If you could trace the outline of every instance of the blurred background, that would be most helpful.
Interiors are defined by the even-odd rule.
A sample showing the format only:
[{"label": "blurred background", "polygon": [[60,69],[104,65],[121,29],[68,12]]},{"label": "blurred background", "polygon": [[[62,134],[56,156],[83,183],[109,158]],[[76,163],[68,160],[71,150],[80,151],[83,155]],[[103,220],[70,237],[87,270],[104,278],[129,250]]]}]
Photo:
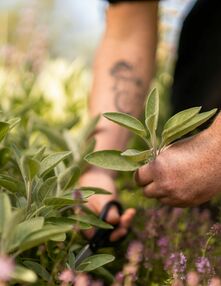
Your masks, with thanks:
[{"label": "blurred background", "polygon": [[[106,3],[101,0],[28,0],[0,0],[0,79],[1,109],[12,109],[12,99],[31,97],[40,95],[48,99],[53,107],[51,117],[64,116],[67,112],[67,105],[71,106],[71,100],[78,101],[78,112],[85,112],[87,96],[90,88],[91,76],[91,67],[93,60],[93,55],[104,28]],[[161,93],[165,91],[171,81],[170,74],[176,53],[177,36],[184,16],[193,4],[195,0],[165,0],[160,3],[160,40],[158,50],[158,63],[157,82],[163,85]]]}]

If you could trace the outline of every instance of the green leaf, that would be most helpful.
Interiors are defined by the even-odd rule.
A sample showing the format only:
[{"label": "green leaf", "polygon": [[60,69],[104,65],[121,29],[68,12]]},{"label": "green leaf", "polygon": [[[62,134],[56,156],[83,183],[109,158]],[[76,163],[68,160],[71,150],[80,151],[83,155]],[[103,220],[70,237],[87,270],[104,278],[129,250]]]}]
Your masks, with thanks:
[{"label": "green leaf", "polygon": [[89,138],[94,131],[97,124],[100,118],[100,115],[99,115],[95,117],[90,119],[84,128],[80,131],[79,136],[79,141],[82,142],[83,142]]},{"label": "green leaf", "polygon": [[7,121],[7,122],[10,126],[10,130],[14,128],[14,127],[20,123],[21,119],[17,117],[18,118],[13,118]]},{"label": "green leaf", "polygon": [[147,98],[146,104],[145,107],[145,118],[147,118],[153,115],[154,113],[156,116],[155,128],[157,126],[159,110],[159,94],[156,88],[155,88],[153,89],[152,89]]},{"label": "green leaf", "polygon": [[112,262],[115,258],[114,256],[107,254],[98,254],[89,257],[82,261],[82,263],[78,266],[76,270],[80,272],[88,272],[96,269],[108,263]]},{"label": "green leaf", "polygon": [[44,200],[44,204],[48,206],[53,206],[57,208],[61,208],[67,206],[71,206],[78,205],[80,201],[69,198],[61,197],[49,197],[51,198],[47,198]]},{"label": "green leaf", "polygon": [[12,279],[19,282],[29,283],[33,283],[37,281],[37,276],[33,271],[28,269],[21,266],[16,265],[14,272],[12,274]]},{"label": "green leaf", "polygon": [[27,237],[32,233],[42,228],[44,223],[44,218],[42,217],[38,217],[22,222],[15,226],[15,229],[14,234],[11,241],[10,242],[9,247],[9,251],[12,251],[19,247],[19,246],[23,241],[26,237]]},{"label": "green leaf", "polygon": [[146,103],[145,110],[145,121],[148,129],[151,135],[152,134],[156,131],[158,123],[159,111],[159,96],[158,92],[156,88],[154,88],[150,93],[148,96]]},{"label": "green leaf", "polygon": [[127,128],[136,134],[142,137],[144,137],[146,134],[145,128],[141,122],[139,120],[132,116],[125,113],[109,112],[103,114],[104,117],[126,128]]},{"label": "green leaf", "polygon": [[58,226],[72,226],[73,229],[74,225],[78,226],[77,227],[77,229],[83,229],[83,230],[87,229],[91,229],[93,227],[90,224],[77,221],[76,223],[76,220],[69,217],[68,218],[64,217],[51,217],[47,219],[46,223]]},{"label": "green leaf", "polygon": [[97,277],[103,278],[101,279],[108,283],[108,285],[111,284],[112,286],[113,282],[114,284],[115,278],[110,271],[109,271],[103,267],[100,267],[93,271],[93,272]]},{"label": "green leaf", "polygon": [[140,164],[131,160],[126,157],[122,156],[120,151],[112,150],[102,150],[104,151],[99,151],[88,154],[85,158],[86,161],[91,164],[103,168],[120,171],[133,171],[139,168]]},{"label": "green leaf", "polygon": [[51,241],[60,242],[64,242],[66,239],[66,234],[64,233],[56,235],[54,237],[50,239]]},{"label": "green leaf", "polygon": [[0,194],[0,235],[3,232],[5,225],[8,220],[11,216],[12,213],[11,208],[11,204],[8,195],[2,192]]},{"label": "green leaf", "polygon": [[122,153],[121,152],[121,156],[123,156],[127,157],[136,162],[146,161],[147,160],[152,156],[152,152],[151,150],[139,151],[135,149],[129,149],[127,150]]},{"label": "green leaf", "polygon": [[18,194],[24,196],[25,194],[25,188],[24,184],[15,178],[7,175],[1,174],[0,177],[0,186],[4,188],[10,192],[16,194]]},{"label": "green leaf", "polygon": [[75,267],[75,261],[76,259],[74,254],[73,251],[69,251],[68,254],[68,263],[70,267],[70,268],[74,269]]},{"label": "green leaf", "polygon": [[27,267],[32,270],[40,277],[44,280],[47,281],[49,281],[51,277],[47,270],[41,265],[39,263],[31,261],[24,261],[23,264]]},{"label": "green leaf", "polygon": [[71,218],[77,221],[92,225],[100,228],[109,229],[113,229],[113,226],[109,224],[108,224],[99,218],[94,215],[90,214],[83,214],[81,215],[73,215],[69,218]]},{"label": "green leaf", "polygon": [[40,168],[40,173],[39,171],[40,176],[43,176],[49,172],[59,163],[63,160],[67,158],[70,154],[71,156],[71,152],[58,152],[51,154],[46,157],[41,161]]},{"label": "green leaf", "polygon": [[9,216],[5,222],[5,223],[2,236],[3,245],[2,243],[5,252],[9,252],[10,244],[15,234],[15,229],[18,224],[25,219],[25,209],[18,208],[11,213],[10,218]]},{"label": "green leaf", "polygon": [[55,129],[41,124],[37,124],[36,127],[36,129],[42,132],[48,139],[51,143],[61,148],[62,149],[67,149],[67,146],[65,141],[62,137],[61,133],[59,132]]},{"label": "green leaf", "polygon": [[44,145],[43,147],[39,148],[35,153],[33,157],[33,159],[38,160],[36,161],[41,161],[43,159],[46,147]]},{"label": "green leaf", "polygon": [[58,226],[60,227],[49,225],[45,225],[43,228],[31,234],[21,243],[19,247],[20,251],[25,251],[41,244],[46,242],[47,241],[56,237],[56,235],[57,235],[68,232],[68,231],[72,230],[72,227],[70,226]]},{"label": "green leaf", "polygon": [[217,109],[213,109],[210,111],[201,113],[196,115],[190,120],[175,130],[170,132],[166,132],[163,134],[162,141],[162,146],[165,146],[169,144],[187,134],[192,131],[205,122],[209,119],[216,113]]},{"label": "green leaf", "polygon": [[40,164],[37,160],[30,158],[32,157],[26,156],[22,156],[21,159],[21,166],[23,177],[24,177],[26,181],[32,181],[32,180],[38,173],[40,168]]},{"label": "green leaf", "polygon": [[101,188],[86,186],[82,187],[79,188],[79,189],[82,193],[83,191],[83,196],[84,194],[84,192],[89,191],[91,191],[95,194],[106,194],[108,195],[112,193],[110,192],[109,192]]},{"label": "green leaf", "polygon": [[194,108],[190,108],[177,113],[170,118],[168,120],[165,124],[163,130],[163,134],[167,132],[169,132],[173,131],[177,128],[181,126],[187,122],[191,119],[197,114],[200,112],[201,108],[202,107],[192,107]]},{"label": "green leaf", "polygon": [[38,190],[36,190],[36,198],[39,203],[42,203],[44,200],[46,198],[53,194],[54,189],[55,189],[57,182],[57,177],[53,176],[55,177],[51,177],[47,179],[45,179],[47,180],[41,183]]},{"label": "green leaf", "polygon": [[60,186],[61,190],[66,190],[74,186],[79,178],[80,176],[80,169],[76,166],[72,166],[68,168],[67,168],[64,172],[60,174],[58,178],[58,182]]},{"label": "green leaf", "polygon": [[0,122],[0,142],[2,141],[7,134],[10,128],[10,125],[8,123],[4,122]]}]

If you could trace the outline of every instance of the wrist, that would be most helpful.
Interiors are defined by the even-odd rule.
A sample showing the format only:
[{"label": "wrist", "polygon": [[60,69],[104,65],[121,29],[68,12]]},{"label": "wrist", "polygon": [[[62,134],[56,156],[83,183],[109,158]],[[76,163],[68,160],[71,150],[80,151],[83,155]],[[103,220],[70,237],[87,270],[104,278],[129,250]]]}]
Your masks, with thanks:
[{"label": "wrist", "polygon": [[220,112],[215,119],[209,128],[207,128],[205,132],[207,133],[210,138],[210,140],[214,141],[214,145],[216,142],[216,144],[219,148],[221,145],[221,112]]},{"label": "wrist", "polygon": [[104,189],[110,192],[115,195],[116,193],[116,189],[114,180],[115,176],[114,172],[109,172],[111,171],[101,169],[96,167],[92,167],[82,175],[79,181],[79,185],[82,186],[88,186],[100,188]]}]

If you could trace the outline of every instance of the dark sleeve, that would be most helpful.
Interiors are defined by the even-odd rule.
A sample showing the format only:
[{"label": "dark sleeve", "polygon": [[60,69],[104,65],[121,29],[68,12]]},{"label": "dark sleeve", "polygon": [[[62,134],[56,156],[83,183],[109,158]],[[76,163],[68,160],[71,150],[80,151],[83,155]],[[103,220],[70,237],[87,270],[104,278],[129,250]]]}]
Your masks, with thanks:
[{"label": "dark sleeve", "polygon": [[155,1],[153,2],[158,2],[161,0],[103,0],[112,4],[114,4],[122,2],[146,2],[144,1],[148,2],[153,1],[151,2]]}]

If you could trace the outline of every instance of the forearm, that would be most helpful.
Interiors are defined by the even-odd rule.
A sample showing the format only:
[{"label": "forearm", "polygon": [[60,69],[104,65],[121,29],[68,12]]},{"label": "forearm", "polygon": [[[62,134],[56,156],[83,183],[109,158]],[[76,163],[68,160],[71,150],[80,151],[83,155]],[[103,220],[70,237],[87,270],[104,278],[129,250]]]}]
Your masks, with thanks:
[{"label": "forearm", "polygon": [[[90,112],[93,116],[108,111],[126,112],[134,116],[138,116],[143,108],[144,101],[154,69],[155,55],[157,36],[157,4],[152,2],[143,2],[136,4],[124,4],[114,5],[109,8],[107,14],[107,29],[97,53],[94,69],[94,78],[92,91],[90,99]],[[129,135],[127,131],[104,118],[101,118],[97,130],[96,141],[97,139],[96,150],[107,149],[124,149]]]}]

